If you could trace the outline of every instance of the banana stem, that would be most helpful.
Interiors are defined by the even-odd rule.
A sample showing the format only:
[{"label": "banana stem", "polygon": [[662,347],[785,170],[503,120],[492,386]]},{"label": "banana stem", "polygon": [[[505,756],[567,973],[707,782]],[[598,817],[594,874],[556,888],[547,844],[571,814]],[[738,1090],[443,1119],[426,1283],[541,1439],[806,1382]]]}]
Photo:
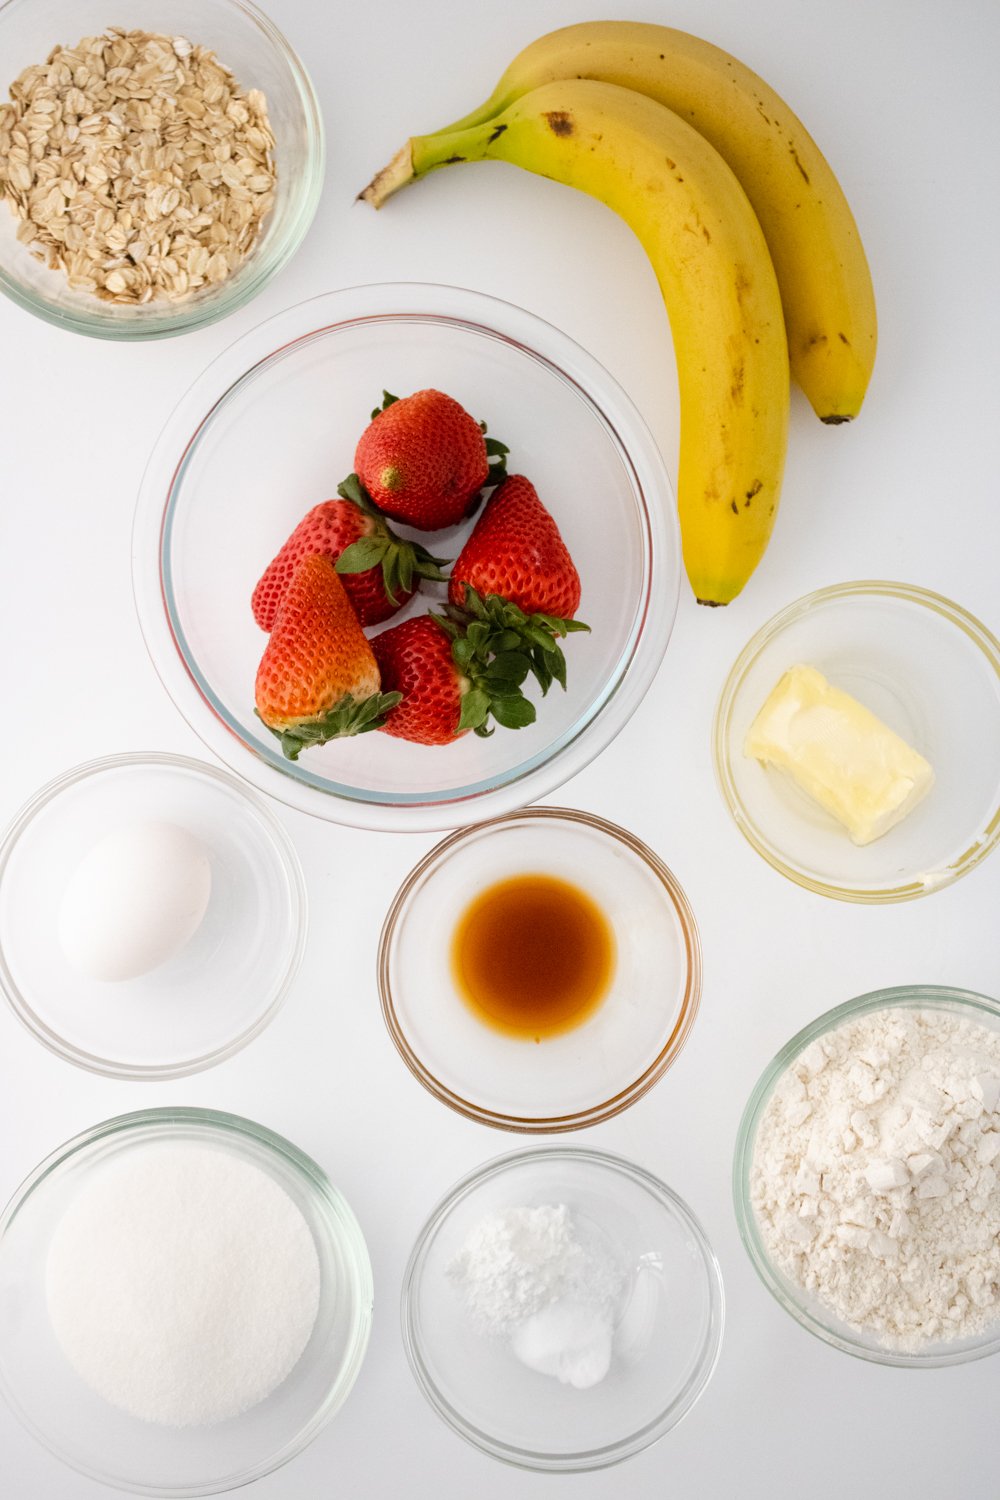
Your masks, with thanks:
[{"label": "banana stem", "polygon": [[[439,167],[468,160],[481,160],[489,143],[491,121],[487,120],[475,128],[443,131],[411,138],[377,174],[358,197],[377,209],[391,196],[412,181]],[[495,127],[499,136],[504,127]]]}]

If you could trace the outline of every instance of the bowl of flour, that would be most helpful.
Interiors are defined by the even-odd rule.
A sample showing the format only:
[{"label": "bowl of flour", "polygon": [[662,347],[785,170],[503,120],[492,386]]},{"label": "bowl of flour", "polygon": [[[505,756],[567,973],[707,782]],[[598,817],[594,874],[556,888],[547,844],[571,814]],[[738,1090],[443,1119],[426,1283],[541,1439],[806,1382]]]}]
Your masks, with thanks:
[{"label": "bowl of flour", "polygon": [[258,1479],[300,1452],[347,1398],[364,1358],[371,1324],[372,1276],[363,1236],[349,1207],[318,1166],[292,1144],[252,1121],[199,1108],[150,1109],[105,1121],[65,1144],[37,1167],[0,1217],[0,1390],[20,1419],[50,1451],[81,1473],[134,1494],[172,1496],[219,1493]]},{"label": "bowl of flour", "polygon": [[868,993],[826,1013],[791,1039],[765,1070],[749,1100],[739,1129],[734,1165],[734,1199],[741,1236],[757,1273],[778,1302],[809,1331],[840,1350],[887,1366],[920,1367],[958,1364],[1000,1351],[1000,1002],[968,991],[934,986],[907,986]]}]

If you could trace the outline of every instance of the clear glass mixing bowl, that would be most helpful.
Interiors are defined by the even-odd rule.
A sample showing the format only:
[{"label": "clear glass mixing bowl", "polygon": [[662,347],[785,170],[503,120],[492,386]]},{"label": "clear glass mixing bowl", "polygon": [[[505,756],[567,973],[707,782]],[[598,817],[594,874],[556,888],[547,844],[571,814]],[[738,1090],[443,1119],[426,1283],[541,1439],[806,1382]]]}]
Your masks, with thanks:
[{"label": "clear glass mixing bowl", "polygon": [[272,21],[247,0],[94,0],[9,0],[0,7],[0,101],[7,99],[8,87],[26,66],[44,62],[56,45],[74,45],[85,36],[100,35],[109,25],[179,36],[211,48],[244,88],[264,91],[275,141],[274,160],[277,173],[276,202],[246,260],[223,284],[201,288],[182,302],[155,301],[135,307],[104,303],[84,291],[69,289],[65,274],[36,260],[16,238],[17,221],[4,203],[0,203],[0,290],[24,308],[58,327],[101,338],[124,341],[168,337],[205,326],[248,304],[295,253],[310,226],[318,206],[324,175],[323,121],[313,86],[299,58]]},{"label": "clear glass mixing bowl", "polygon": [[[361,1368],[370,1334],[373,1290],[371,1268],[363,1236],[351,1209],[316,1163],[279,1135],[238,1116],[194,1108],[161,1108],[124,1115],[92,1127],[56,1150],[24,1182],[0,1216],[0,1392],[29,1431],[59,1459],[98,1482],[141,1495],[187,1497],[224,1492],[252,1482],[289,1461],[308,1445],[346,1400]],[[285,1381],[264,1400],[236,1417],[211,1426],[176,1428],[141,1421],[109,1404],[86,1385],[64,1356],[49,1321],[46,1297],[46,1265],[49,1245],[63,1215],[82,1185],[105,1165],[150,1144],[195,1143],[226,1152],[269,1174],[299,1208],[313,1237],[320,1263],[320,1301],[316,1322],[303,1354]]]},{"label": "clear glass mixing bowl", "polygon": [[[192,727],[227,764],[262,790],[304,811],[354,826],[402,831],[449,828],[510,810],[548,794],[609,744],[640,702],[666,650],[678,599],[680,548],[672,491],[659,453],[635,406],[599,363],[561,332],[525,311],[470,291],[402,283],[328,293],[280,314],[241,339],[205,371],[172,415],[150,459],[141,488],[133,536],[134,587],[143,635],[162,682]],[[254,713],[254,677],[265,642],[248,605],[259,574],[303,515],[352,471],[356,443],[385,387],[399,396],[430,385],[450,393],[511,447],[510,471],[527,473],[562,531],[582,579],[581,616],[592,628],[565,641],[569,690],[551,689],[530,727],[432,748],[372,733],[309,750],[292,763]],[[472,521],[432,541],[434,554],[455,558]],[[417,595],[397,619],[426,611],[438,588]]]}]

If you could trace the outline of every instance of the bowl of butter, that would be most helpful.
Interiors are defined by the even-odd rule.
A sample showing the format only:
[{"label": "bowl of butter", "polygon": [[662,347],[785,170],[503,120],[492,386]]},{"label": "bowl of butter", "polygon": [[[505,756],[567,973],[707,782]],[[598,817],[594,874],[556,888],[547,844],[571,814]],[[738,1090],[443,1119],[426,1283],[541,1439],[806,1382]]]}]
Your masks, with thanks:
[{"label": "bowl of butter", "polygon": [[858,581],[822,589],[794,602],[769,621],[745,647],[729,674],[716,711],[713,739],[716,772],[722,794],[741,832],[768,862],[796,883],[833,898],[868,903],[910,900],[950,883],[975,866],[1000,842],[1000,641],[961,606],[923,588],[892,582]]}]

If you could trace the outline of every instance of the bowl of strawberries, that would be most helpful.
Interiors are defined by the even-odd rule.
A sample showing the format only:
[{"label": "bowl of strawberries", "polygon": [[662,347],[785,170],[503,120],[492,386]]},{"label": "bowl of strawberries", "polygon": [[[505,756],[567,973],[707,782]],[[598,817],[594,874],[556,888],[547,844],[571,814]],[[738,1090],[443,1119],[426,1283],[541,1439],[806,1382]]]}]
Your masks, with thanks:
[{"label": "bowl of strawberries", "polygon": [[259,789],[307,812],[364,828],[435,830],[469,823],[519,807],[553,790],[608,744],[640,702],[666,649],[678,598],[680,550],[672,493],[656,444],[630,401],[598,363],[567,336],[521,309],[469,291],[401,283],[333,292],[288,310],[243,337],[205,371],[174,411],[146,467],[133,532],[133,577],[140,622],[154,665],[175,703],[209,748]]}]

